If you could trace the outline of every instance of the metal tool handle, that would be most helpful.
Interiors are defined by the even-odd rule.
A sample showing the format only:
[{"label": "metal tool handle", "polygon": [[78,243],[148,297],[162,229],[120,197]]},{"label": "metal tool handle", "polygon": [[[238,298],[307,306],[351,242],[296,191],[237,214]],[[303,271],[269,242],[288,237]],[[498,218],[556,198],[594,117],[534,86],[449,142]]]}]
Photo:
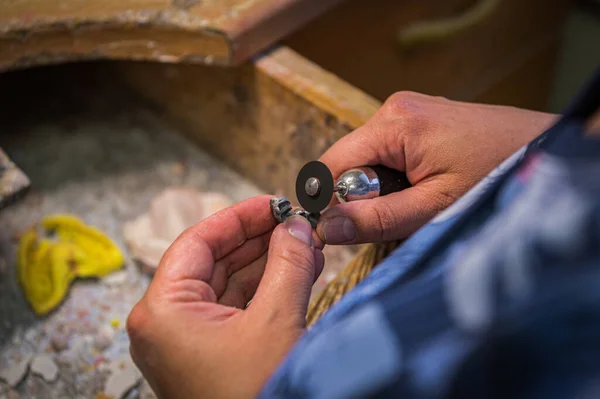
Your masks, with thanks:
[{"label": "metal tool handle", "polygon": [[341,175],[336,184],[335,188],[338,199],[342,202],[346,202],[373,198],[390,194],[411,187],[405,173],[380,165],[376,166],[365,166],[351,169]]},{"label": "metal tool handle", "polygon": [[400,191],[410,187],[410,183],[405,173],[392,169],[382,165],[369,167],[374,171],[378,178],[380,186],[379,196],[389,195],[388,194]]}]

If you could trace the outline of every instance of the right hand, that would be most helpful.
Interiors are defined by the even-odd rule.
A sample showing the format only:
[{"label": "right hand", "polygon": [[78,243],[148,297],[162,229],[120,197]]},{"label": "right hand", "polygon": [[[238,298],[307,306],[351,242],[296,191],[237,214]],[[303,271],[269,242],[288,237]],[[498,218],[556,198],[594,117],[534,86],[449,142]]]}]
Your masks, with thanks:
[{"label": "right hand", "polygon": [[390,241],[406,238],[461,196],[507,157],[548,128],[556,120],[556,115],[508,107],[466,103],[409,92],[398,92],[390,97],[381,108],[366,124],[337,141],[320,159],[330,168],[335,179],[350,168],[367,165],[383,165],[406,173],[412,187],[383,197],[334,205],[321,216],[317,229],[318,236],[327,244],[351,244]]}]

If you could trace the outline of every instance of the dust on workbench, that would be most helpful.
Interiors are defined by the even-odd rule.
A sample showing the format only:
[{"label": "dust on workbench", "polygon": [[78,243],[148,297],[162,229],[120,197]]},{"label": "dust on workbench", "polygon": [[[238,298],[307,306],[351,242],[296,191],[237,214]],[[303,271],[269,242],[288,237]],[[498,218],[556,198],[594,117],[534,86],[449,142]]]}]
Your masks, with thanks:
[{"label": "dust on workbench", "polygon": [[[0,397],[55,398],[101,398],[108,391],[124,393],[128,399],[154,397],[148,385],[137,372],[127,373],[122,370],[131,368],[125,322],[129,311],[145,290],[151,278],[134,263],[123,239],[123,225],[146,211],[152,199],[168,186],[186,186],[205,191],[221,192],[235,202],[262,193],[260,189],[191,143],[162,119],[161,110],[150,108],[115,85],[108,84],[110,78],[98,80],[92,75],[81,80],[60,71],[60,67],[51,67],[46,70],[9,73],[10,82],[0,75],[0,91],[4,104],[10,97],[10,105],[2,111],[0,145],[31,180],[31,190],[28,195],[0,212],[0,361]],[[99,280],[76,280],[64,302],[48,316],[37,318],[29,306],[16,279],[15,257],[19,234],[46,214],[71,213],[105,232],[124,252],[126,260],[123,270]],[[325,249],[326,269],[314,288],[317,292],[352,258],[352,251],[338,247]],[[295,171],[290,171],[290,178],[294,178]]]}]

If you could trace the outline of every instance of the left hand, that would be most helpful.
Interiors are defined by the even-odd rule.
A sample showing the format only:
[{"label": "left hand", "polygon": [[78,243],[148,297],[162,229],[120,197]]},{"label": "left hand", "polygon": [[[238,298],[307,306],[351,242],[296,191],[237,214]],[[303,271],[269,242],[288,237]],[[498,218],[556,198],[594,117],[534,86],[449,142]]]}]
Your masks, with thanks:
[{"label": "left hand", "polygon": [[[145,295],[133,309],[127,321],[132,357],[158,396],[162,398],[236,398],[256,396],[267,379],[304,330],[306,313],[312,285],[323,268],[322,244],[304,218],[296,216],[277,226],[271,214],[268,196],[260,196],[241,202],[204,220],[182,233],[166,252]],[[251,306],[243,309],[251,298]]]}]

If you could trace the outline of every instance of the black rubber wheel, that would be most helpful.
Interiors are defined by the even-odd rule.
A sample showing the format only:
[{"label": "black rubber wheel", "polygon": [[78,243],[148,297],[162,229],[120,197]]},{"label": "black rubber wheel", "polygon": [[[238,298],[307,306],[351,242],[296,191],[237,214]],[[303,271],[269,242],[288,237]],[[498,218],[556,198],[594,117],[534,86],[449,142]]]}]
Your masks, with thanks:
[{"label": "black rubber wheel", "polygon": [[[319,161],[311,161],[304,165],[299,172],[296,182],[296,195],[300,206],[310,213],[318,213],[325,209],[331,200],[334,192],[334,183],[332,174],[328,167],[323,163]],[[320,181],[320,190],[317,195],[313,196],[308,195],[305,190],[305,185],[308,179],[314,177]]]}]

